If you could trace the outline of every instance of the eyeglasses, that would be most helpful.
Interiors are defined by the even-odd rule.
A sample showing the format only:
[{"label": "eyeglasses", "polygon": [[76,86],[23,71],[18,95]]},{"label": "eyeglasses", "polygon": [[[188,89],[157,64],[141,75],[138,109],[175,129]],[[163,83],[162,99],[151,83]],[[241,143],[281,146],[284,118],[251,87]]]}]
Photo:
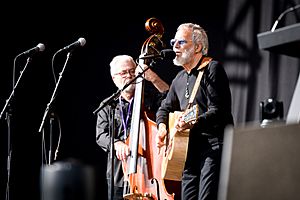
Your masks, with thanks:
[{"label": "eyeglasses", "polygon": [[[182,39],[181,40],[175,39],[171,39],[170,41],[170,45],[173,46],[174,46],[177,41],[179,45],[182,45],[187,43],[189,41]],[[191,41],[193,40],[188,40]]]},{"label": "eyeglasses", "polygon": [[124,77],[128,74],[132,75],[131,76],[135,75],[135,68],[127,70],[124,70],[118,73],[113,74],[116,75],[118,75],[122,77]]}]

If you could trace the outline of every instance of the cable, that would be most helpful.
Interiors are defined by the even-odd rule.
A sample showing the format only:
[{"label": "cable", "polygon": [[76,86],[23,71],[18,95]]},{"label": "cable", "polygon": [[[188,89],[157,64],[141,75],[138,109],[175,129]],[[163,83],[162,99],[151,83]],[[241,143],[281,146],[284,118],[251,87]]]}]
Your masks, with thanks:
[{"label": "cable", "polygon": [[61,130],[61,124],[60,120],[58,116],[56,116],[58,122],[59,132],[59,136],[56,149],[55,151],[54,162],[57,158],[58,150],[60,146],[61,138],[62,133],[61,135],[62,131]]}]

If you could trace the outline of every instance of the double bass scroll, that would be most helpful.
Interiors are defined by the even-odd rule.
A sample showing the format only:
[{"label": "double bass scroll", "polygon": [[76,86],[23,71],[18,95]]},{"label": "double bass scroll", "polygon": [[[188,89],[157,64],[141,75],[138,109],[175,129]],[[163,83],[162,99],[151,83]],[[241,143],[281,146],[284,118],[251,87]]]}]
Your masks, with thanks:
[{"label": "double bass scroll", "polygon": [[[122,162],[125,183],[127,184],[127,190],[124,195],[124,199],[142,199],[165,200],[174,200],[174,194],[169,194],[166,190],[162,176],[162,167],[163,155],[158,153],[155,143],[155,136],[157,133],[156,123],[148,118],[143,106],[144,90],[144,82],[143,77],[138,77],[136,81],[136,86],[135,90],[130,131],[130,135],[127,140],[131,152],[126,161]],[[152,54],[159,54],[160,49],[164,47],[164,44],[161,39],[164,32],[164,29],[160,21],[155,18],[149,18],[145,24],[146,30],[152,34],[144,43],[141,50],[141,56]],[[143,63],[139,63],[138,72],[142,72],[144,69],[142,68],[143,64],[147,64],[151,60],[144,59]]]}]

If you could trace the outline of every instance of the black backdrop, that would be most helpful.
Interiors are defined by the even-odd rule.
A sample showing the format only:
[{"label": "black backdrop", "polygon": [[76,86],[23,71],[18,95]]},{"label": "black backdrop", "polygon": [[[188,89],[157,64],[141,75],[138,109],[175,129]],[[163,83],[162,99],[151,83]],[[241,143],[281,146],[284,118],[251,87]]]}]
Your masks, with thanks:
[{"label": "black backdrop", "polygon": [[[33,47],[40,43],[45,44],[45,51],[33,57],[23,75],[10,105],[12,110],[11,129],[11,137],[12,153],[10,181],[11,200],[20,198],[39,199],[39,174],[42,161],[42,135],[38,131],[46,106],[49,101],[55,86],[51,68],[51,60],[54,53],[59,49],[74,42],[80,37],[85,37],[86,45],[75,50],[70,58],[57,92],[51,111],[60,119],[62,132],[57,161],[74,158],[94,167],[97,173],[97,195],[98,199],[106,195],[105,177],[106,155],[95,143],[95,127],[96,117],[92,114],[102,99],[110,95],[116,91],[109,73],[109,63],[113,56],[120,54],[129,54],[137,58],[143,43],[149,36],[145,29],[145,21],[151,17],[159,18],[164,26],[165,32],[162,39],[170,49],[169,41],[173,36],[179,24],[185,22],[194,22],[203,26],[208,32],[210,44],[210,55],[223,62],[229,75],[233,97],[233,111],[237,124],[258,120],[258,102],[263,100],[275,91],[276,97],[284,101],[286,115],[299,69],[298,59],[283,56],[283,59],[294,72],[284,77],[269,73],[269,69],[268,54],[257,49],[256,33],[267,31],[280,12],[293,5],[298,1],[246,1],[228,0],[221,2],[217,1],[203,2],[197,6],[191,2],[187,4],[171,4],[165,9],[158,5],[147,4],[139,9],[128,8],[129,5],[109,5],[105,6],[87,2],[82,2],[78,4],[67,2],[63,6],[59,3],[49,2],[27,3],[11,2],[3,9],[7,9],[7,14],[1,13],[1,47],[0,100],[1,110],[12,89],[13,65],[14,57],[20,53]],[[5,117],[0,120],[1,156],[1,199],[5,199],[5,193],[7,174],[6,166],[7,160],[8,129]],[[168,63],[164,66],[157,69],[163,78],[170,83],[178,68]],[[267,87],[270,79],[260,76],[267,73],[266,77],[272,76],[277,82],[280,78],[291,82],[284,82],[284,87]],[[60,72],[65,61],[67,55],[63,53],[57,56],[54,66],[56,74]],[[15,69],[17,78],[26,63],[26,58],[19,58]],[[58,127],[55,123],[53,143],[58,141]],[[248,72],[253,70],[250,79],[244,79],[244,72]],[[257,17],[243,19],[247,13]],[[49,143],[49,134],[45,133],[45,141]],[[50,126],[48,117],[45,122],[45,127]],[[118,12],[116,6],[123,9]],[[170,15],[164,14],[171,11]]]},{"label": "black backdrop", "polygon": [[[31,199],[39,199],[39,176],[42,159],[48,156],[48,151],[42,156],[42,133],[38,133],[45,109],[54,91],[55,85],[51,67],[52,57],[57,50],[76,41],[80,37],[85,37],[86,45],[73,51],[68,61],[55,97],[49,112],[55,115],[52,140],[53,144],[53,155],[57,144],[59,131],[57,123],[59,117],[61,125],[61,142],[58,150],[57,161],[75,158],[95,168],[97,173],[97,196],[106,195],[105,175],[106,161],[106,154],[95,144],[95,127],[96,117],[92,114],[102,99],[116,92],[109,71],[109,63],[113,56],[120,54],[129,54],[137,58],[143,43],[150,35],[145,29],[145,23],[148,18],[155,17],[163,22],[165,32],[162,39],[170,49],[169,41],[172,37],[180,21],[190,21],[199,22],[199,17],[192,16],[183,18],[157,15],[148,15],[126,16],[126,19],[118,18],[114,19],[107,16],[86,13],[87,15],[68,18],[67,14],[50,19],[21,18],[17,21],[7,25],[4,43],[7,50],[4,55],[1,73],[1,105],[4,105],[6,99],[12,90],[13,64],[14,56],[41,43],[45,44],[45,50],[34,55],[23,74],[22,78],[18,85],[10,105],[12,110],[11,127],[11,137],[12,153],[10,183],[10,199],[18,199],[19,195]],[[1,146],[3,154],[1,154],[1,182],[1,198],[4,197],[4,193],[6,174],[5,174],[8,128],[4,117],[1,121]],[[179,69],[169,64],[162,69],[156,69],[164,79],[170,83],[172,78]],[[63,52],[55,56],[54,65],[57,80],[68,55]],[[27,57],[19,57],[16,63],[16,78],[18,78],[26,62]],[[45,139],[47,145],[49,145],[49,127],[50,119],[47,117],[44,123]]]}]

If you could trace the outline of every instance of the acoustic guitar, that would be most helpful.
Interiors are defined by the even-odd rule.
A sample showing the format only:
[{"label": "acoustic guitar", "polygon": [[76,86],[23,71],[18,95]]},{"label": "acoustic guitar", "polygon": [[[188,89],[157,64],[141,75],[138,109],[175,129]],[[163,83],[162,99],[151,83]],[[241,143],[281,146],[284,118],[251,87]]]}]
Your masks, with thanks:
[{"label": "acoustic guitar", "polygon": [[187,153],[189,138],[189,134],[190,130],[188,129],[182,131],[178,131],[175,127],[175,123],[182,114],[183,120],[187,123],[196,123],[199,111],[199,106],[196,104],[182,112],[180,111],[176,111],[169,114],[169,133],[166,139],[166,147],[164,153],[164,158],[162,164],[162,177],[167,180],[181,181],[183,171],[185,163]]}]

